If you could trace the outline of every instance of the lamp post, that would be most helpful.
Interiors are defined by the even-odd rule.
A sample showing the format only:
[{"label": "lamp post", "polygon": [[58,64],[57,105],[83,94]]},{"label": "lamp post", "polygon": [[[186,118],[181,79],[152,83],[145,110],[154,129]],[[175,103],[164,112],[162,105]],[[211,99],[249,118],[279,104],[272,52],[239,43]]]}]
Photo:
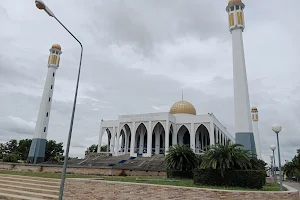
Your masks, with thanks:
[{"label": "lamp post", "polygon": [[79,84],[81,68],[82,59],[83,51],[83,47],[81,42],[76,38],[54,14],[45,4],[42,0],[36,0],[35,3],[37,8],[45,11],[49,16],[54,18],[74,39],[78,42],[81,48],[80,60],[79,65],[77,79],[75,93],[71,118],[69,130],[68,139],[67,143],[65,156],[64,158],[64,162],[61,180],[60,191],[59,196],[59,200],[62,200],[64,188],[65,178],[67,166],[67,163],[69,155],[69,151],[72,134],[73,125],[75,112],[76,108],[77,97]]},{"label": "lamp post", "polygon": [[273,170],[272,168],[273,172],[273,177],[275,182],[277,178],[276,169],[275,154],[274,152],[276,148],[276,145],[271,145],[270,148],[272,150],[273,154],[272,158],[273,156]]},{"label": "lamp post", "polygon": [[280,125],[276,124],[275,123],[272,127],[272,129],[276,134],[277,140],[278,156],[279,167],[280,181],[280,188],[281,192],[283,190],[282,185],[282,177],[281,162],[280,152],[279,139],[278,134],[282,129],[282,127]]}]

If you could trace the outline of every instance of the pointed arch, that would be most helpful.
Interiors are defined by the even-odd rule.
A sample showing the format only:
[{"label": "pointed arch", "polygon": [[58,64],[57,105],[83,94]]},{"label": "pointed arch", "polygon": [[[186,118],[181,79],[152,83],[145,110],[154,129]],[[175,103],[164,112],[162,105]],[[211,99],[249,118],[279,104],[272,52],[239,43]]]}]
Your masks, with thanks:
[{"label": "pointed arch", "polygon": [[164,144],[165,136],[164,138],[165,133],[165,129],[162,123],[161,122],[157,122],[154,127],[152,133],[152,153],[154,152],[156,154],[164,154]]},{"label": "pointed arch", "polygon": [[[101,137],[100,152],[109,152],[110,150],[110,146],[112,135],[112,134],[109,128],[103,128],[104,130]],[[105,145],[106,147],[106,151],[102,151],[101,149],[105,149]],[[106,141],[102,139],[107,139],[107,142],[103,142]]]},{"label": "pointed arch", "polygon": [[205,152],[210,145],[210,137],[208,129],[202,124],[201,124],[196,131],[195,138],[196,149],[196,153],[201,153]]},{"label": "pointed arch", "polygon": [[129,125],[129,124],[125,123],[127,124],[124,124],[120,130],[121,130],[120,133],[120,137],[118,141],[119,142],[121,142],[118,144],[122,144],[119,147],[119,152],[123,152],[124,154],[128,154],[130,150],[130,145],[131,133],[131,129]]},{"label": "pointed arch", "polygon": [[137,128],[136,130],[135,137],[135,152],[139,155],[137,156],[142,156],[143,153],[147,153],[147,129],[144,123],[140,123]]},{"label": "pointed arch", "polygon": [[185,125],[183,125],[178,129],[177,138],[177,143],[180,145],[186,145],[190,147],[190,133],[188,129]]}]

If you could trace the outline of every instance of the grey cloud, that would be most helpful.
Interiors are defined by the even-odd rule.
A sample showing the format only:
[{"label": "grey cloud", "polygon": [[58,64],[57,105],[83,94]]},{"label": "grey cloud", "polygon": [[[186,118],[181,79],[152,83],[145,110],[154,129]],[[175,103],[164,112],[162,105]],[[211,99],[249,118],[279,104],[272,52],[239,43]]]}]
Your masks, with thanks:
[{"label": "grey cloud", "polygon": [[1,121],[0,121],[2,129],[7,130],[7,131],[16,133],[21,134],[25,134],[29,135],[33,134],[35,126],[35,123],[31,121],[27,121],[19,117],[9,116]]},{"label": "grey cloud", "polygon": [[[83,43],[85,48],[72,141],[71,156],[83,156],[85,148],[97,142],[100,119],[116,119],[119,114],[125,114],[168,111],[172,104],[181,99],[181,90],[184,89],[184,98],[194,104],[198,114],[211,112],[234,134],[232,65],[231,38],[227,25],[228,16],[225,11],[226,1],[182,1],[178,0],[158,1],[96,1],[70,3],[56,0],[57,1],[45,1],[56,14]],[[77,43],[52,19],[43,12],[36,9],[34,3],[19,2],[20,10],[14,9],[14,5],[10,0],[1,2],[6,14],[0,9],[0,19],[3,29],[0,34],[0,43],[5,47],[0,54],[0,120],[6,119],[10,116],[18,117],[28,122],[35,122],[38,111],[47,70],[48,49],[54,43],[60,43],[63,48],[60,67],[57,72],[49,129],[48,138],[66,143],[75,88],[80,49]],[[276,143],[274,134],[269,129],[274,122],[282,123],[284,130],[280,136],[282,146],[281,150],[283,159],[290,159],[296,153],[299,129],[298,120],[300,116],[298,102],[300,98],[298,77],[300,64],[297,54],[300,43],[296,17],[292,17],[299,2],[295,0],[291,0],[285,9],[279,9],[280,1],[265,0],[257,6],[257,2],[246,0],[245,18],[247,27],[244,32],[244,39],[251,105],[259,107],[262,151],[267,160],[270,153],[269,144]],[[0,126],[2,142],[15,138],[20,139],[33,136],[18,134],[3,128],[9,125],[19,131],[17,123],[7,122]],[[75,12],[65,13],[66,5]]]}]

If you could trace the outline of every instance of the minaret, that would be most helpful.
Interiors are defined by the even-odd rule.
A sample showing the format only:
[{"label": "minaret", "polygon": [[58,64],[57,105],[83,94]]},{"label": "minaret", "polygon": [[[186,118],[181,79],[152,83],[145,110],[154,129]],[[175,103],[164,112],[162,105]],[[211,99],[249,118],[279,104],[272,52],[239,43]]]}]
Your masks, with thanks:
[{"label": "minaret", "polygon": [[46,142],[49,121],[51,108],[52,98],[53,94],[56,71],[58,69],[60,60],[60,56],[62,52],[61,49],[61,45],[55,44],[51,46],[48,62],[48,70],[45,84],[39,111],[37,120],[35,130],[34,136],[32,141],[28,157],[28,161],[31,163],[39,163],[44,161],[45,154]]},{"label": "minaret", "polygon": [[233,69],[234,91],[234,104],[235,114],[236,142],[244,145],[245,149],[249,150],[252,155],[256,155],[255,144],[252,129],[252,124],[251,119],[249,98],[247,78],[244,53],[243,40],[242,34],[245,27],[244,16],[243,11],[245,7],[241,0],[230,0],[226,9],[229,15],[229,29],[232,34],[233,60]]},{"label": "minaret", "polygon": [[258,159],[262,159],[261,153],[260,140],[259,134],[258,119],[259,121],[258,114],[258,109],[256,107],[252,107],[251,111],[252,113],[253,129],[254,137],[256,146],[257,156]]}]

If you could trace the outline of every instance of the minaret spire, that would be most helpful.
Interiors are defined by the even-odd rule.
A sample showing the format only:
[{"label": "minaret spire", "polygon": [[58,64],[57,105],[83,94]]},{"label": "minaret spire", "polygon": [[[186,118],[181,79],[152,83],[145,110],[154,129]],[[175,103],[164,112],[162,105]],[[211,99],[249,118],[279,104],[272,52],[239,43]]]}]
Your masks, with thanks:
[{"label": "minaret spire", "polygon": [[48,62],[48,71],[45,84],[39,111],[36,124],[34,135],[30,148],[28,159],[29,163],[39,163],[44,161],[47,136],[49,120],[50,116],[51,106],[53,99],[52,99],[56,74],[56,70],[58,69],[60,61],[60,56],[62,52],[61,49],[61,45],[55,44],[51,46]]},{"label": "minaret spire", "polygon": [[248,88],[247,76],[243,43],[243,36],[242,34],[245,27],[244,16],[244,10],[245,6],[241,0],[229,0],[228,6],[226,8],[229,18],[229,29],[232,35],[233,61],[233,69],[234,91],[234,98],[235,120],[236,142],[244,145],[245,149],[250,151],[251,155],[256,155],[255,140],[254,140],[252,124],[250,110],[250,104]]},{"label": "minaret spire", "polygon": [[257,157],[258,159],[262,159],[261,152],[260,140],[259,131],[258,122],[259,118],[258,115],[258,109],[256,107],[252,107],[251,111],[252,115],[253,132],[255,141],[256,149],[257,153]]}]

